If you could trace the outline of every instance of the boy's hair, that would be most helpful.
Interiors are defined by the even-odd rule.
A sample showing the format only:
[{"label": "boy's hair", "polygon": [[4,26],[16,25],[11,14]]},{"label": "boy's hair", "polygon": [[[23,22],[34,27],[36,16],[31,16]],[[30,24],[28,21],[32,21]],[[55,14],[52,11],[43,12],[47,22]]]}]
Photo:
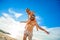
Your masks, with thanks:
[{"label": "boy's hair", "polygon": [[26,8],[26,12],[30,11],[30,9],[28,8]]}]

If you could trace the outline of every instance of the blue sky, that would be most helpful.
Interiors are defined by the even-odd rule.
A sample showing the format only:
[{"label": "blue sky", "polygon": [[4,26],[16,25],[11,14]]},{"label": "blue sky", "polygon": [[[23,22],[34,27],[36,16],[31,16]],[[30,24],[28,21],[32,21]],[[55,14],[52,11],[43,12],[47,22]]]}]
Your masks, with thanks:
[{"label": "blue sky", "polygon": [[[25,10],[27,8],[31,9],[32,11],[34,11],[36,16],[38,16],[42,18],[42,21],[40,25],[44,25],[48,27],[59,27],[60,26],[60,0],[0,0],[0,16],[2,16],[2,12],[5,12],[9,14],[8,11],[9,8],[13,8],[14,11],[25,14],[23,17],[23,18],[18,18],[18,20],[25,20],[27,18]],[[38,22],[40,22],[39,20]],[[26,17],[26,18],[25,18]],[[24,19],[25,18],[25,19]]]}]

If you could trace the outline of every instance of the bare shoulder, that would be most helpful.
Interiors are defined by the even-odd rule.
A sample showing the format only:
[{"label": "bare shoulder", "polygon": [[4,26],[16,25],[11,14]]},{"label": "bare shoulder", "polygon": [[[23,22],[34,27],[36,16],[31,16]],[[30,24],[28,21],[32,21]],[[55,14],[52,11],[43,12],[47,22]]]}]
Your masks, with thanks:
[{"label": "bare shoulder", "polygon": [[35,18],[34,23],[36,23],[36,19]]},{"label": "bare shoulder", "polygon": [[31,22],[34,23],[32,24],[36,25],[36,20],[35,20]]}]

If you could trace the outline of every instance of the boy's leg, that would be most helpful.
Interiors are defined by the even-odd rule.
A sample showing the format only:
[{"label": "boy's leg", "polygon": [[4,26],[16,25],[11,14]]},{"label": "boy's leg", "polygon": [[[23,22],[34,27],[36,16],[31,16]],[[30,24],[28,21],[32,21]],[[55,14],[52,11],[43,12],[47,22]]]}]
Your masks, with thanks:
[{"label": "boy's leg", "polygon": [[34,35],[30,34],[29,33],[28,39],[31,40],[32,40],[32,36]]},{"label": "boy's leg", "polygon": [[27,37],[26,34],[24,34],[23,39],[24,40],[26,40]]}]

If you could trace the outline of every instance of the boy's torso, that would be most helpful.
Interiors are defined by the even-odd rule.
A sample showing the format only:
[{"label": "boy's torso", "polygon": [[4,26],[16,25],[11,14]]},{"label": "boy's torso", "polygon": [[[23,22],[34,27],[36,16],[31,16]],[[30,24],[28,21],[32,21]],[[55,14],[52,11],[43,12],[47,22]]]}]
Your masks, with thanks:
[{"label": "boy's torso", "polygon": [[32,32],[35,25],[35,19],[34,21],[30,21],[26,24],[25,29],[25,30],[29,30],[27,31]]}]

